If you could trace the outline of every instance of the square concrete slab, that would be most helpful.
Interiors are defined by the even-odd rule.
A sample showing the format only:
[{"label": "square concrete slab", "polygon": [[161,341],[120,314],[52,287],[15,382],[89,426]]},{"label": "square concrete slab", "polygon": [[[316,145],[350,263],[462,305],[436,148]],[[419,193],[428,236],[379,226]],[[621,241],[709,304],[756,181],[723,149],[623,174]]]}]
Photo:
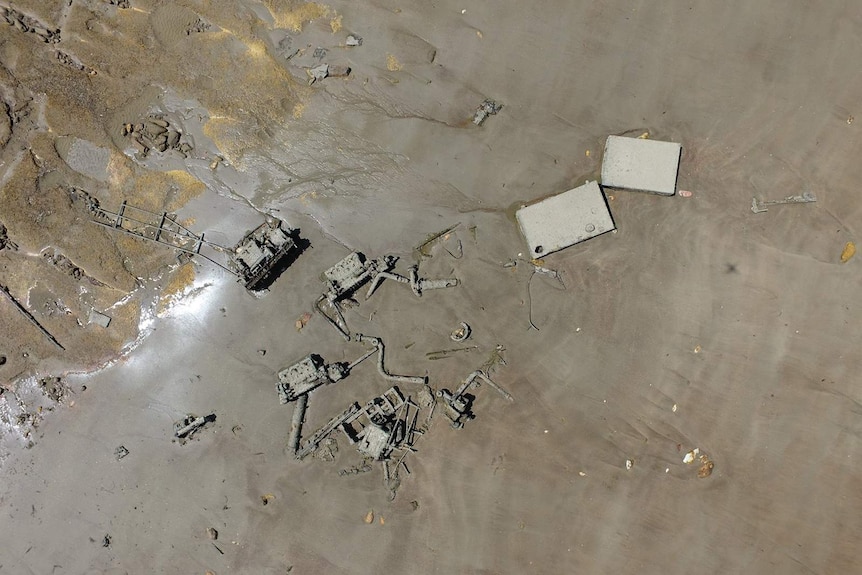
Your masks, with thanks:
[{"label": "square concrete slab", "polygon": [[515,213],[522,233],[526,239],[533,258],[541,257],[615,229],[614,224],[603,193],[597,182],[591,181],[581,186],[522,208]]},{"label": "square concrete slab", "polygon": [[648,192],[663,195],[674,195],[675,191],[681,150],[681,145],[677,143],[616,136],[609,136],[606,142],[602,164],[602,186]]}]

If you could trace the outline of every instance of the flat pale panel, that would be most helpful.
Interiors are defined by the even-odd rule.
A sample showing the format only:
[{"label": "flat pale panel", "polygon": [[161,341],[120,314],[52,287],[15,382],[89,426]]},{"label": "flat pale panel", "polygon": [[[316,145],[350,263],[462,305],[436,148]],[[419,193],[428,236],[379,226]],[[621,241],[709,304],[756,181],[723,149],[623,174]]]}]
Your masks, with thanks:
[{"label": "flat pale panel", "polygon": [[615,229],[612,217],[605,201],[604,195],[597,182],[591,181],[581,186],[520,209],[515,213],[521,230],[529,246],[531,257],[538,258]]},{"label": "flat pale panel", "polygon": [[649,192],[664,195],[674,195],[675,191],[681,150],[681,145],[677,143],[617,136],[609,136],[606,143],[602,164],[602,186]]}]

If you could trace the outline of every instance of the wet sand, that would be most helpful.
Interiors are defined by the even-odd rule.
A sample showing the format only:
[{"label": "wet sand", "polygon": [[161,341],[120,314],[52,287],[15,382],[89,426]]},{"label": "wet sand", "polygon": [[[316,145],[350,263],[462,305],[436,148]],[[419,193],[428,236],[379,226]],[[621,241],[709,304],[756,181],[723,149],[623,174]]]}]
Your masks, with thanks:
[{"label": "wet sand", "polygon": [[[100,339],[68,317],[38,316],[70,342],[86,336],[100,340],[97,354],[85,343],[65,357],[39,341],[6,336],[10,360],[0,371],[16,384],[0,398],[0,530],[0,573],[368,573],[738,572],[742,573],[852,573],[862,524],[855,479],[860,475],[859,360],[852,328],[857,322],[858,259],[841,264],[840,253],[859,225],[856,100],[859,22],[850,7],[769,3],[661,7],[615,3],[484,6],[446,1],[417,7],[383,2],[269,10],[256,3],[132,2],[129,9],[75,0],[69,12],[33,8],[32,16],[64,24],[61,42],[49,45],[8,25],[0,30],[2,62],[22,91],[48,95],[38,122],[9,140],[34,150],[5,172],[0,220],[23,248],[4,257],[2,281],[21,294],[37,286],[45,240],[9,182],[45,182],[85,189],[109,206],[123,199],[178,213],[217,241],[231,244],[270,213],[299,228],[311,245],[263,297],[253,297],[229,276],[202,262],[168,302],[167,288],[178,273],[174,254],[155,246],[119,242],[101,230],[84,237],[105,247],[92,254],[68,240],[67,255],[117,293],[99,295],[107,306],[131,293],[138,311]],[[426,277],[459,277],[461,285],[419,297],[390,280],[346,315],[353,330],[384,338],[392,371],[428,375],[433,388],[451,387],[503,347],[493,378],[516,397],[511,404],[484,386],[476,391],[475,419],[455,431],[438,414],[417,448],[391,502],[380,469],[342,478],[337,472],[360,461],[341,436],[336,461],[294,461],[286,446],[293,406],[278,405],[275,372],[312,352],[331,360],[353,360],[365,348],[345,341],[316,313],[300,332],[294,324],[324,289],[318,275],[351,250],[399,254],[403,271],[428,235],[454,225],[464,256],[457,259],[436,243],[419,267]],[[517,206],[597,178],[607,134],[642,135],[683,145],[678,188],[693,192],[687,199],[607,190],[617,231],[547,257],[542,264],[561,279],[534,273],[512,215]],[[313,392],[306,427],[310,431],[353,401],[363,402],[390,387],[366,361],[346,380]],[[122,133],[123,123],[160,113],[187,134],[194,151],[140,154]],[[99,151],[67,164],[71,141],[59,137],[78,137],[112,152],[107,182],[93,177]],[[328,49],[322,60],[352,67],[350,76],[306,84],[315,46]],[[184,446],[172,441],[173,424],[188,412],[218,417]],[[448,335],[462,320],[472,325],[471,351],[436,361],[425,354],[453,347]],[[818,202],[750,212],[751,198],[774,199],[813,190]],[[69,391],[60,404],[42,395],[36,379],[61,374]],[[73,374],[131,345],[143,323],[145,337],[116,363],[91,375]],[[475,107],[488,96],[505,106],[479,128],[469,122]],[[715,464],[707,478],[683,458],[696,447]],[[4,306],[4,333],[30,334]],[[56,48],[98,72],[57,65]],[[363,37],[362,46],[342,47],[348,33]],[[77,293],[57,280],[51,292]],[[121,444],[130,452],[119,461],[113,451]]]}]

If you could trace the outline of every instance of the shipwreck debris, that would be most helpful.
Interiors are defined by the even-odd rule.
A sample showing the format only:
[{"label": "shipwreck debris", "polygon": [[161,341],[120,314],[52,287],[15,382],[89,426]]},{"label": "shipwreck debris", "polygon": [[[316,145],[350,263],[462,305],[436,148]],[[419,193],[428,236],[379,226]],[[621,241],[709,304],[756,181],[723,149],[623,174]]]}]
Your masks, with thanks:
[{"label": "shipwreck debris", "polygon": [[336,362],[329,364],[325,364],[322,358],[316,354],[312,354],[290,366],[278,372],[279,382],[276,387],[281,404],[285,404],[307,394],[321,385],[334,383],[348,376],[353,368],[377,351],[375,348],[349,364],[345,362]]},{"label": "shipwreck debris", "polygon": [[648,133],[643,137],[635,138],[611,135],[607,138],[602,161],[601,181],[603,186],[652,193],[671,197],[675,192],[682,147],[679,143],[652,140],[648,139]]},{"label": "shipwreck debris", "polygon": [[302,459],[309,454],[316,450],[322,440],[347,420],[361,410],[360,406],[356,403],[354,403],[341,413],[328,421],[324,426],[317,430],[295,454],[296,459]]},{"label": "shipwreck debris", "polygon": [[[423,291],[457,286],[459,282],[456,278],[432,280],[418,277],[418,266],[412,266],[409,270],[409,278],[392,271],[398,259],[395,255],[386,255],[370,261],[360,252],[353,252],[325,271],[323,275],[328,287],[327,291],[315,303],[315,307],[341,334],[346,340],[350,340],[350,331],[343,316],[339,302],[351,298],[355,292],[367,282],[371,282],[365,298],[368,299],[385,279],[390,279],[399,283],[409,284],[415,295],[421,297]],[[323,306],[324,302],[331,311],[325,311]]]},{"label": "shipwreck debris", "polygon": [[205,425],[216,420],[216,415],[213,413],[206,416],[199,417],[192,414],[188,414],[175,424],[175,434],[176,439],[185,440],[180,443],[187,441],[200,429]]},{"label": "shipwreck debris", "polygon": [[129,205],[124,201],[117,212],[111,212],[94,204],[92,223],[142,239],[168,246],[191,256],[199,256],[236,277],[251,291],[262,290],[276,279],[280,273],[290,265],[304,248],[298,230],[288,228],[281,220],[270,218],[242,238],[234,248],[230,249],[205,239],[205,233],[197,234],[179,223],[176,215],[166,212],[158,213]]},{"label": "shipwreck debris", "polygon": [[792,195],[778,200],[758,201],[756,197],[752,197],[751,211],[754,213],[762,213],[768,211],[768,206],[786,204],[809,203],[813,203],[817,201],[815,194],[807,191],[800,195]]},{"label": "shipwreck debris", "polygon": [[299,254],[302,250],[299,240],[298,230],[287,228],[281,220],[270,218],[265,222],[246,234],[233,249],[231,263],[247,290],[256,291],[262,289],[271,284],[276,278]]},{"label": "shipwreck debris", "polygon": [[589,181],[583,185],[533,204],[522,206],[515,214],[521,231],[529,246],[531,257],[538,258],[571,246],[616,229],[613,219],[607,205],[604,194],[597,182]]}]

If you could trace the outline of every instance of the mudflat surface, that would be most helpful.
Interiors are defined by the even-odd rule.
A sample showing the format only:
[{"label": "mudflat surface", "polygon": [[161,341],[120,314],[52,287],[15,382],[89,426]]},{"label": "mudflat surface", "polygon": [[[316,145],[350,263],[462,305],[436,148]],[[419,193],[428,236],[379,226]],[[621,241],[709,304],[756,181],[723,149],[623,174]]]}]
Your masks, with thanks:
[{"label": "mudflat surface", "polygon": [[[129,2],[17,2],[13,8],[45,26],[0,24],[0,79],[8,122],[2,126],[0,221],[17,247],[0,250],[2,282],[68,350],[60,352],[2,299],[3,393],[0,399],[0,573],[607,573],[854,573],[862,530],[860,438],[858,259],[839,258],[861,224],[858,102],[860,21],[850,4],[735,2],[666,6],[625,2],[431,3]],[[286,446],[293,407],[277,403],[276,371],[314,352],[331,361],[351,361],[366,348],[343,340],[316,312],[300,331],[294,325],[324,289],[318,275],[352,250],[400,255],[399,272],[418,260],[423,278],[458,277],[460,286],[415,297],[408,287],[386,280],[372,298],[345,312],[352,329],[384,339],[387,368],[449,389],[495,356],[492,378],[515,397],[510,404],[486,386],[476,389],[475,418],[457,431],[435,414],[391,501],[378,463],[367,473],[339,476],[360,458],[339,435],[337,459],[294,461]],[[678,185],[690,198],[610,191],[609,204],[618,230],[531,263],[513,217],[518,206],[598,178],[606,137],[644,134],[683,145]],[[79,191],[112,210],[125,200],[157,212],[169,210],[214,241],[230,246],[269,214],[298,227],[312,246],[259,298],[207,262],[178,263],[173,252],[92,226]],[[306,429],[313,430],[354,400],[362,403],[391,387],[368,361],[345,380],[311,394]],[[123,126],[156,118],[183,134],[173,147],[145,152]],[[184,446],[172,441],[173,423],[188,413],[218,417]],[[814,191],[818,202],[750,212],[751,198],[776,199]],[[455,348],[448,335],[463,320],[471,325],[470,349],[437,360],[427,353]],[[321,62],[351,66],[350,76],[308,83],[307,69]],[[486,97],[504,106],[477,128],[471,114]],[[103,333],[83,321],[93,307],[115,318]],[[414,249],[436,232],[458,225],[421,257]],[[363,37],[362,46],[344,47],[348,33]],[[83,274],[55,262],[64,253]],[[682,462],[695,447],[708,459]]]}]

